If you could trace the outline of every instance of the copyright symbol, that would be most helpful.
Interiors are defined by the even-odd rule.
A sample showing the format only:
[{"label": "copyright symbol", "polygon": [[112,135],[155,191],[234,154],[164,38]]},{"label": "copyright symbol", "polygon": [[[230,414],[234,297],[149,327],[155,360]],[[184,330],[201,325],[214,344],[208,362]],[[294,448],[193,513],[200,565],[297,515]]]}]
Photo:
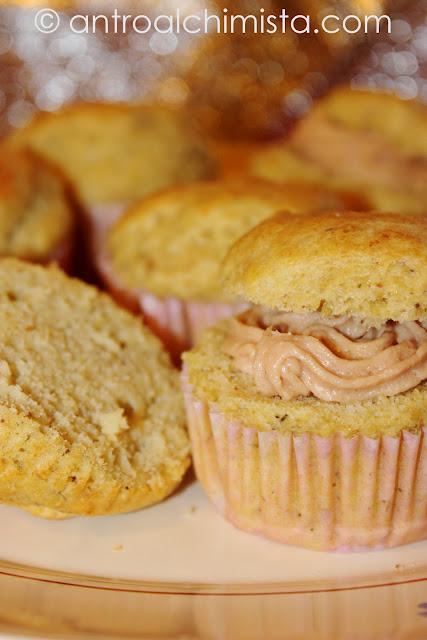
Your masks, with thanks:
[{"label": "copyright symbol", "polygon": [[60,24],[60,16],[55,10],[51,9],[41,9],[36,13],[34,22],[37,30],[42,33],[49,34],[55,32],[58,28]]}]

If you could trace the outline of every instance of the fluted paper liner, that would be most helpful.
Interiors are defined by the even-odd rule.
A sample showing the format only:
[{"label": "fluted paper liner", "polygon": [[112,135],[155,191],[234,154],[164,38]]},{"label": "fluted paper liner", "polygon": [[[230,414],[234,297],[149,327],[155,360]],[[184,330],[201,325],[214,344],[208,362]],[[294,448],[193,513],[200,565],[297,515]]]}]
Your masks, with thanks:
[{"label": "fluted paper liner", "polygon": [[231,316],[244,310],[248,305],[244,303],[233,304],[217,302],[183,300],[172,296],[166,297],[161,297],[146,291],[135,292],[124,287],[115,274],[104,247],[99,246],[97,253],[97,268],[104,282],[112,296],[120,303],[126,306],[135,312],[141,312],[147,325],[162,341],[174,360],[178,362],[182,352],[194,346],[203,331],[220,320]]},{"label": "fluted paper liner", "polygon": [[308,433],[301,435],[281,434],[274,430],[262,431],[229,420],[214,407],[195,398],[184,376],[184,391],[196,473],[206,493],[223,515],[237,527],[277,541],[315,549],[344,551],[397,546],[427,537],[427,427],[415,433],[404,431],[399,437],[383,436],[376,439],[360,435],[348,438],[338,434],[327,438]]},{"label": "fluted paper liner", "polygon": [[236,314],[244,310],[249,305],[242,303],[231,304],[227,303],[181,299],[171,296],[161,297],[147,291],[138,291],[128,290],[118,279],[112,268],[105,245],[105,239],[109,228],[120,218],[125,208],[123,204],[118,203],[111,205],[102,205],[92,208],[90,212],[93,238],[93,248],[97,269],[112,296],[120,303],[126,306],[135,312],[142,312],[145,322],[162,341],[175,361],[179,361],[182,352],[194,346],[203,331],[220,320]]},{"label": "fluted paper liner", "polygon": [[87,216],[90,227],[90,232],[92,236],[92,241],[94,246],[99,247],[103,244],[105,237],[108,231],[113,225],[126,211],[130,204],[129,202],[115,202],[113,203],[108,203],[93,205],[89,208],[86,211]]},{"label": "fluted paper liner", "polygon": [[203,331],[220,320],[239,313],[247,305],[196,301],[187,301],[172,297],[161,298],[148,292],[143,292],[138,296],[139,306],[147,324],[153,331],[162,340],[174,359],[178,359],[182,352],[194,346]]}]

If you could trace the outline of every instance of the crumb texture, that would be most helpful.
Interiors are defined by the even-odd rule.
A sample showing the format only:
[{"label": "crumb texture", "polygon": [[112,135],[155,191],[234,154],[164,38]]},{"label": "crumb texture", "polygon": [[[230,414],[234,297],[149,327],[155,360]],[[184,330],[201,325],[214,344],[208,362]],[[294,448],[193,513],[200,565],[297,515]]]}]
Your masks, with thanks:
[{"label": "crumb texture", "polygon": [[160,344],[138,319],[117,307],[108,297],[89,286],[67,277],[55,268],[38,267],[10,259],[1,259],[0,267],[0,501],[30,508],[35,512],[94,515],[134,510],[162,499],[178,485],[189,463],[188,442],[179,391],[178,378]]}]

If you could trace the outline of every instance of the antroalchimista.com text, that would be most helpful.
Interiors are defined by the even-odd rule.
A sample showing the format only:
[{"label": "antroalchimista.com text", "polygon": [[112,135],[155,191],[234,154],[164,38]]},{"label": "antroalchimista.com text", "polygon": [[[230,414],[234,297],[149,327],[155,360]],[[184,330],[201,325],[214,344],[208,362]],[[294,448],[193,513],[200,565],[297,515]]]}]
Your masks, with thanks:
[{"label": "antroalchimista.com text", "polygon": [[119,13],[118,8],[109,14],[76,14],[71,16],[59,13],[51,9],[40,9],[35,15],[35,25],[39,31],[52,34],[65,20],[73,33],[94,33],[98,31],[116,34],[136,33],[143,34],[153,31],[164,34],[173,33],[201,34],[214,33],[222,34],[245,33],[267,34],[292,33],[299,35],[318,33],[332,34],[343,33],[349,34],[372,33],[391,33],[392,21],[389,15],[361,15],[351,14],[344,16],[330,14],[319,17],[301,14],[290,16],[284,8],[280,14],[269,14],[262,8],[255,14],[235,14],[227,8],[216,14],[210,12],[206,9],[200,13],[184,14],[178,7],[174,13],[154,16]]}]

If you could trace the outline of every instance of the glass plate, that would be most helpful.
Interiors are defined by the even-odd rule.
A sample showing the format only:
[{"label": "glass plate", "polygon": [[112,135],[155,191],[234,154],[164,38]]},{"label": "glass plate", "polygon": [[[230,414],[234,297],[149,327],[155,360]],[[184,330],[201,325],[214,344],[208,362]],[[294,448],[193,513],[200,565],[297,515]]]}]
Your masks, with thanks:
[{"label": "glass plate", "polygon": [[368,640],[404,639],[427,640],[427,541],[390,550],[346,554],[313,552],[270,542],[235,530],[214,511],[196,482],[189,480],[182,490],[161,504],[137,513],[113,517],[59,521],[44,521],[12,507],[1,507],[0,578],[0,631],[44,637],[83,637],[243,639]]}]

